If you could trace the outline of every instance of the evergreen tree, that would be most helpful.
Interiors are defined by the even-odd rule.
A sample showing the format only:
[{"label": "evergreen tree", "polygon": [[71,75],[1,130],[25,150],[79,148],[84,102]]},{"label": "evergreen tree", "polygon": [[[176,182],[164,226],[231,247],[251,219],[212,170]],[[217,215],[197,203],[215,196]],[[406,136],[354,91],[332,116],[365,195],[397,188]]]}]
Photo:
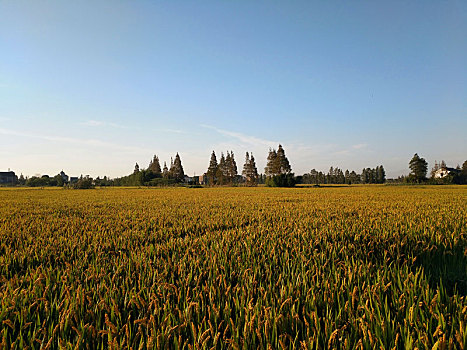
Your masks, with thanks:
[{"label": "evergreen tree", "polygon": [[296,181],[291,171],[290,163],[285,155],[285,152],[281,145],[279,145],[277,153],[275,150],[270,150],[269,153],[265,170],[267,176],[266,183],[267,186],[280,187],[293,187]]},{"label": "evergreen tree", "polygon": [[228,150],[225,158],[224,175],[227,183],[231,182],[231,171],[232,163],[231,156],[229,151]]},{"label": "evergreen tree", "polygon": [[271,150],[270,148],[269,153],[267,159],[267,164],[265,168],[265,175],[268,177],[272,176],[277,175],[277,154],[275,150],[273,149]]},{"label": "evergreen tree", "polygon": [[245,161],[243,168],[242,174],[246,179],[248,183],[249,168],[250,164],[250,157],[248,152],[246,152]]},{"label": "evergreen tree", "polygon": [[155,154],[149,165],[148,170],[154,174],[157,175],[161,175],[161,169],[159,159],[156,155]]},{"label": "evergreen tree", "polygon": [[206,175],[208,179],[209,183],[209,185],[214,185],[216,182],[216,178],[218,170],[218,165],[216,156],[214,151],[212,151],[211,157],[208,169]]},{"label": "evergreen tree", "polygon": [[291,167],[289,162],[286,156],[285,157],[285,152],[281,145],[279,143],[278,149],[276,154],[277,156],[277,163],[276,167],[278,168],[278,173],[281,174],[287,174],[291,173]]},{"label": "evergreen tree", "polygon": [[173,179],[174,177],[173,178],[174,165],[173,158],[171,157],[169,170],[168,173],[168,178]]},{"label": "evergreen tree", "polygon": [[380,166],[376,168],[376,174],[377,180],[376,182],[380,184],[381,184],[385,183],[386,179],[386,176],[385,171],[383,165],[380,165]]},{"label": "evergreen tree", "polygon": [[345,182],[345,176],[342,170],[342,169],[337,168],[337,183],[340,184],[344,184]]},{"label": "evergreen tree", "polygon": [[216,175],[218,185],[224,185],[226,181],[227,176],[226,165],[226,159],[222,151],[221,156],[221,158],[218,165],[217,176]]},{"label": "evergreen tree", "polygon": [[335,183],[334,178],[334,170],[332,166],[331,166],[328,172],[327,177],[327,182],[328,184],[332,184]]},{"label": "evergreen tree", "polygon": [[185,176],[183,168],[179,154],[177,153],[173,162],[171,171],[171,175],[174,180],[178,182],[180,182],[184,181],[184,176]]},{"label": "evergreen tree", "polygon": [[351,171],[350,176],[350,182],[351,184],[355,184],[360,182],[359,179],[359,177],[355,171]]},{"label": "evergreen tree", "polygon": [[350,185],[351,183],[350,177],[350,173],[348,169],[345,171],[344,178],[345,183]]},{"label": "evergreen tree", "polygon": [[134,170],[134,174],[136,174],[140,172],[140,169],[138,163],[136,163],[135,166]]},{"label": "evergreen tree", "polygon": [[310,183],[318,185],[319,183],[319,174],[317,170],[316,169],[312,169],[310,172]]},{"label": "evergreen tree", "polygon": [[461,181],[463,184],[467,184],[467,160],[464,162],[462,166],[461,175]]},{"label": "evergreen tree", "polygon": [[162,175],[163,173],[163,178],[168,179],[169,177],[169,170],[167,166],[166,162],[164,162],[163,172]]},{"label": "evergreen tree", "polygon": [[[420,157],[419,157],[417,153],[415,153],[413,157],[410,161],[409,163],[409,167],[411,170],[411,174],[410,174],[414,179],[416,182],[420,182],[426,179],[427,169],[428,165],[425,159]],[[442,161],[443,165],[444,161]]]},{"label": "evergreen tree", "polygon": [[237,171],[237,167],[233,151],[230,151],[230,155],[228,151],[228,160],[226,159],[227,166],[227,170],[228,178],[230,183],[234,182],[236,177],[238,173]]},{"label": "evergreen tree", "polygon": [[253,154],[251,155],[251,159],[248,152],[246,152],[245,165],[244,163],[242,174],[246,179],[246,184],[249,186],[256,186],[258,181],[258,174]]},{"label": "evergreen tree", "polygon": [[250,162],[249,167],[249,175],[251,180],[251,184],[255,186],[258,184],[258,177],[259,177],[258,173],[254,156],[251,154]]},{"label": "evergreen tree", "polygon": [[436,160],[435,161],[434,165],[430,173],[431,178],[434,178],[435,177],[435,173],[440,169],[440,166]]}]

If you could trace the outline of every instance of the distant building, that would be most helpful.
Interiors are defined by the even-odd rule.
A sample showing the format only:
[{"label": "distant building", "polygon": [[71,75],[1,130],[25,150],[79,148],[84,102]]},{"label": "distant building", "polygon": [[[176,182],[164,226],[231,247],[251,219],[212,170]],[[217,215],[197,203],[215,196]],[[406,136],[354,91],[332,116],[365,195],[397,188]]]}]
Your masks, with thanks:
[{"label": "distant building", "polygon": [[208,183],[208,179],[206,173],[203,173],[205,174],[199,176],[198,181],[200,185],[207,185]]},{"label": "distant building", "polygon": [[455,175],[459,173],[460,171],[460,170],[453,168],[445,167],[443,167],[439,169],[434,173],[434,178],[440,179],[444,178],[449,175]]},{"label": "distant building", "polygon": [[13,171],[10,171],[6,172],[0,172],[0,185],[12,185],[16,184],[18,179],[14,172]]}]

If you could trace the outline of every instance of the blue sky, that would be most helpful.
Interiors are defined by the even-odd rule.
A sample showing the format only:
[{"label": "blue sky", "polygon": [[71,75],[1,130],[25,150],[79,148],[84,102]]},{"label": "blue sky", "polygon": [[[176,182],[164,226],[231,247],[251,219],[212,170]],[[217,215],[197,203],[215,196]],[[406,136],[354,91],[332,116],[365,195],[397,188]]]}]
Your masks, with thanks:
[{"label": "blue sky", "polygon": [[145,168],[155,152],[163,162],[179,151],[186,174],[200,174],[207,168],[211,151],[233,150],[240,170],[247,150],[255,154],[259,170],[263,170],[269,148],[282,144],[295,172],[301,174],[314,168],[327,171],[330,166],[357,170],[383,164],[389,176],[409,173],[408,162],[415,152],[427,159],[429,166],[441,158],[454,167],[467,159],[467,3],[463,1],[312,2],[306,1],[201,1],[197,2],[159,1],[1,1],[0,6],[0,171],[9,168],[26,175],[55,174],[63,169],[71,175],[85,174],[116,177],[131,173],[136,162]]}]

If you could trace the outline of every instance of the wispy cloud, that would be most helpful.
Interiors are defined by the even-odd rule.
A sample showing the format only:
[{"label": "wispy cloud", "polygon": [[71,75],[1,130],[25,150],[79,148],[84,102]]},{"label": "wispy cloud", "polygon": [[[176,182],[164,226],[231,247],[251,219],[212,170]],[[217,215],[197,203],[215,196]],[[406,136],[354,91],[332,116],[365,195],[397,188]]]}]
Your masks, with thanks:
[{"label": "wispy cloud", "polygon": [[262,145],[270,147],[275,145],[278,143],[275,141],[273,141],[259,138],[254,136],[243,134],[238,132],[230,131],[224,129],[220,129],[216,127],[204,124],[199,125],[204,128],[215,130],[217,132],[225,136],[228,136],[236,139],[247,145],[251,145],[255,146]]},{"label": "wispy cloud", "polygon": [[120,124],[119,124],[111,122],[100,121],[96,120],[90,120],[86,121],[79,123],[79,125],[87,127],[109,127],[121,129],[127,129],[131,128]]},{"label": "wispy cloud", "polygon": [[368,145],[365,143],[359,143],[361,144],[356,144],[351,147],[354,149],[362,149],[367,147]]},{"label": "wispy cloud", "polygon": [[[86,120],[88,121],[81,122],[78,124],[85,127],[94,128],[105,128],[126,129],[131,129],[138,130],[142,128],[135,126],[128,126],[116,123],[96,120]],[[157,131],[164,132],[180,134],[186,134],[187,132],[183,130],[177,129],[165,128],[161,128],[163,129],[157,129]]]},{"label": "wispy cloud", "polygon": [[63,136],[49,135],[43,135],[27,133],[9,129],[0,128],[0,134],[7,135],[29,138],[39,139],[44,140],[63,143],[72,144],[83,146],[88,146],[104,148],[126,152],[133,153],[150,152],[150,150],[143,148],[132,146],[127,146],[104,141],[96,139],[88,139],[68,137]]},{"label": "wispy cloud", "polygon": [[352,155],[358,153],[357,151],[361,151],[365,150],[368,146],[368,144],[364,143],[358,143],[360,144],[355,144],[345,149],[338,150],[332,153],[334,155]]},{"label": "wispy cloud", "polygon": [[182,130],[176,129],[169,129],[165,128],[163,129],[159,129],[159,131],[172,133],[183,134],[187,134],[187,132]]}]

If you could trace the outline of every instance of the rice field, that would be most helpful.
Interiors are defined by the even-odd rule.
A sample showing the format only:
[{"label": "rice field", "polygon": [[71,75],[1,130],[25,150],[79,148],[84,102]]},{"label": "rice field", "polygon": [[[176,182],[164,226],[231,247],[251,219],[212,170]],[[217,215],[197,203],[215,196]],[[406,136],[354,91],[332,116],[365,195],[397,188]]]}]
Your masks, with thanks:
[{"label": "rice field", "polygon": [[467,349],[467,186],[381,186],[376,185],[320,188],[176,188],[166,189],[110,188],[90,190],[40,189],[0,189],[0,349],[70,349],[74,348],[157,349],[423,349]]}]

